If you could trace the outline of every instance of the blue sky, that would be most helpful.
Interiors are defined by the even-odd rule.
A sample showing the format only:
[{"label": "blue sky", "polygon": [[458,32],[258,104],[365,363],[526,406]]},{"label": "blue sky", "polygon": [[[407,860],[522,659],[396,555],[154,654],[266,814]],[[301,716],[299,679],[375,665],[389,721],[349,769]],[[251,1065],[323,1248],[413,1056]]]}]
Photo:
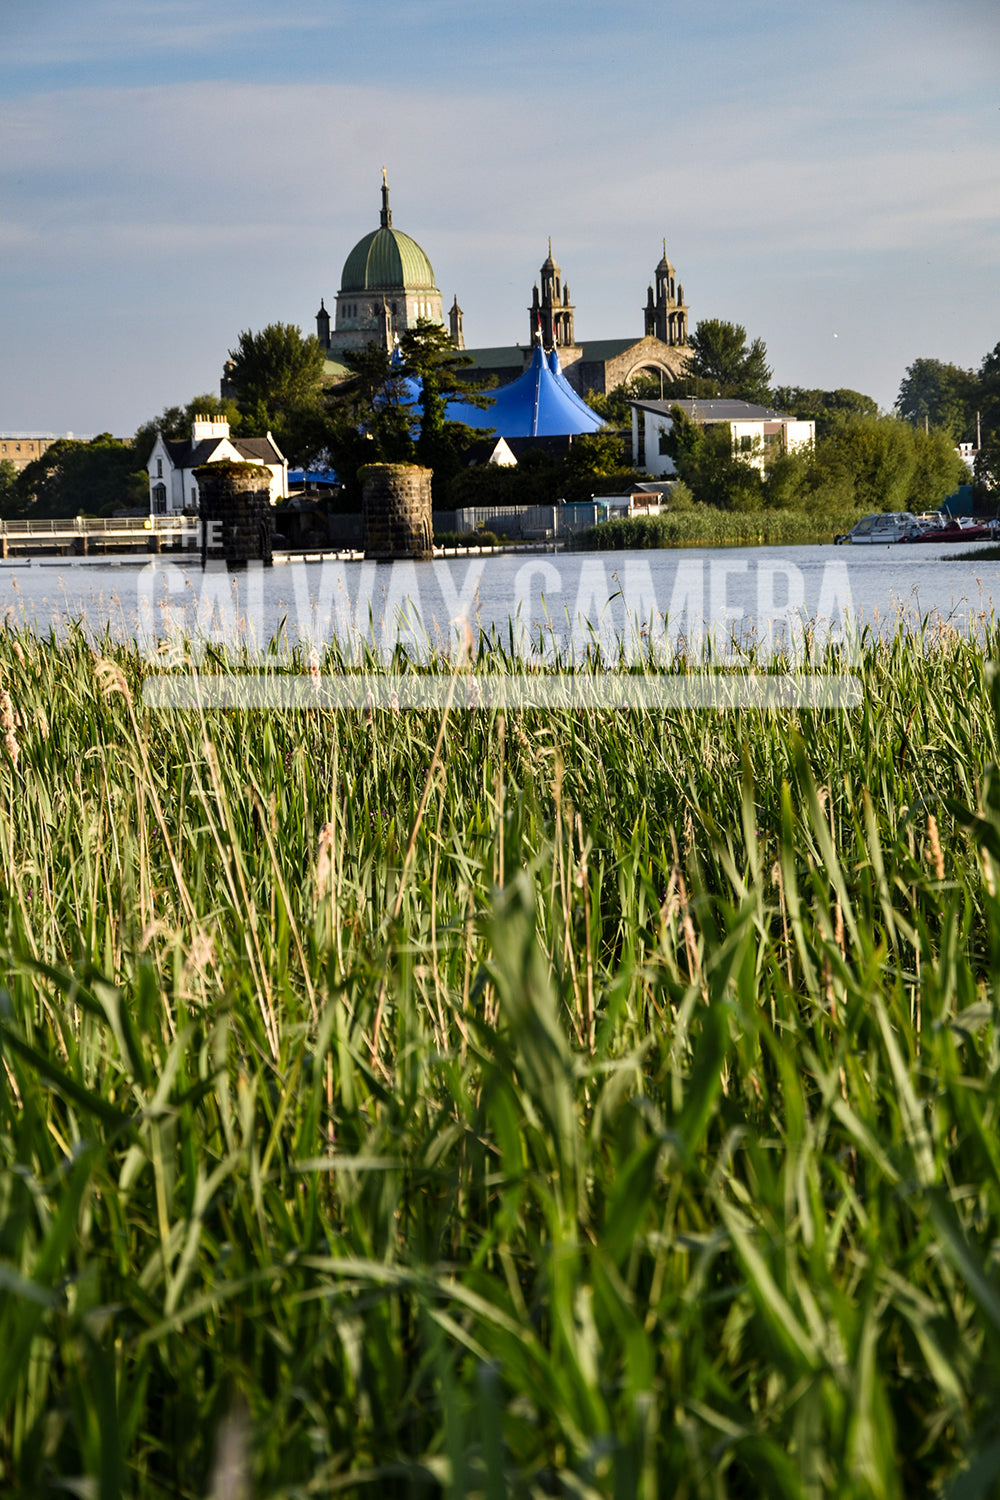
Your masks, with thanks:
[{"label": "blue sky", "polygon": [[776,383],[858,388],[890,407],[908,363],[925,356],[975,367],[1000,338],[1000,16],[993,0],[836,0],[821,9],[785,0],[707,0],[687,8],[650,0],[538,0],[528,9],[494,0],[63,0],[2,0],[0,30],[0,430],[129,433],[164,407],[217,387],[223,361],[242,330],[284,320],[311,332],[321,295],[331,305],[350,246],[377,223],[381,165],[388,167],[395,223],[428,252],[447,306],[457,292],[470,346],[525,341],[531,292],[550,237],[575,303],[578,340],[641,334],[645,292],[665,237],[693,316],[727,318],[766,340]]}]

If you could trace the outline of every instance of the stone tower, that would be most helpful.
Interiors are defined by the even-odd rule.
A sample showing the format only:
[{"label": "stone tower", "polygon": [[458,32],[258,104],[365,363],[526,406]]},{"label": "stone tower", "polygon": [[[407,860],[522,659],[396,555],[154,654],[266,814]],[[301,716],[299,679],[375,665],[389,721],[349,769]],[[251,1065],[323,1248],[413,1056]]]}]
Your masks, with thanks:
[{"label": "stone tower", "polygon": [[656,337],[662,342],[671,346],[686,345],[688,336],[688,308],[684,302],[682,285],[675,281],[675,269],[668,259],[664,240],[662,259],[655,268],[655,297],[653,286],[649,286],[645,311],[645,335]]},{"label": "stone tower", "polygon": [[553,259],[550,237],[548,255],[540,270],[541,294],[537,282],[533,289],[533,297],[529,313],[531,321],[530,336],[531,345],[540,336],[543,348],[570,347],[575,345],[573,320],[574,308],[570,302],[568,285],[563,282],[561,268]]},{"label": "stone tower", "polygon": [[459,350],[464,350],[465,346],[463,327],[463,312],[458,303],[456,293],[449,313],[450,333],[453,346]]}]

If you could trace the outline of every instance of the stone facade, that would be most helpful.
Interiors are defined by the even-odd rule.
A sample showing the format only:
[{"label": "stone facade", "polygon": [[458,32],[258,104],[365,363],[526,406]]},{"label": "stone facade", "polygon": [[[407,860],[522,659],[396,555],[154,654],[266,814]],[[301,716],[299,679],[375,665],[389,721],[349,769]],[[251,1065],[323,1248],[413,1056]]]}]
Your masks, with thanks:
[{"label": "stone facade", "polygon": [[268,483],[260,465],[245,463],[215,462],[201,466],[196,472],[199,490],[199,509],[202,539],[201,553],[203,568],[208,561],[225,561],[231,571],[244,568],[249,561],[260,561],[265,566],[272,565],[272,516]]},{"label": "stone facade", "polygon": [[432,505],[431,491],[432,470],[415,465],[393,464],[372,464],[359,471],[363,487],[364,550],[366,558],[376,560],[414,559],[427,561],[433,557]]},{"label": "stone facade", "polygon": [[580,348],[578,361],[563,366],[566,377],[582,396],[591,390],[604,394],[639,375],[661,375],[667,386],[682,374],[690,351],[686,346],[670,346],[655,336],[648,335],[616,351],[608,347],[614,341],[600,341]]},{"label": "stone facade", "polygon": [[12,464],[19,471],[39,457],[58,439],[54,435],[0,433],[0,462],[6,461]]}]

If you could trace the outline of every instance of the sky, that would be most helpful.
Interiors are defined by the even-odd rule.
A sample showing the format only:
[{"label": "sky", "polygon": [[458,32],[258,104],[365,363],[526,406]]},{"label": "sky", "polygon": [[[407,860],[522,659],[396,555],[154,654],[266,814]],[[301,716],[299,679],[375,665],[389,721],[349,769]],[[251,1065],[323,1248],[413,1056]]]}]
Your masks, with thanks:
[{"label": "sky", "polygon": [[387,167],[394,221],[428,253],[447,308],[457,293],[469,347],[528,341],[528,307],[549,240],[572,293],[577,341],[642,334],[646,291],[665,241],[695,323],[725,318],[765,341],[775,384],[862,390],[888,410],[912,361],[931,357],[974,369],[1000,339],[1000,12],[994,0],[839,0],[820,7],[784,0],[704,0],[686,7],[659,0],[535,0],[531,7],[480,0],[0,0],[0,431],[131,435],[143,421],[217,387],[225,359],[242,331],[284,321],[312,333],[321,296],[332,307],[349,249],[378,223],[382,166]]}]

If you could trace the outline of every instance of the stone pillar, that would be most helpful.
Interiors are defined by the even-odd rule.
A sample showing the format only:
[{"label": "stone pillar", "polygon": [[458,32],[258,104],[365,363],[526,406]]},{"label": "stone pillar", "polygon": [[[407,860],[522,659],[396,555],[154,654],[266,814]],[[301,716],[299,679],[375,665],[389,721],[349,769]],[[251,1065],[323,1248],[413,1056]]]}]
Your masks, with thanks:
[{"label": "stone pillar", "polygon": [[225,561],[230,571],[244,569],[248,561],[260,561],[266,567],[272,565],[272,521],[268,470],[260,465],[232,462],[203,464],[195,472],[199,487],[202,567],[209,561]]},{"label": "stone pillar", "polygon": [[359,471],[363,486],[364,557],[375,560],[411,559],[428,560],[433,557],[431,470],[416,465],[394,464],[372,464]]}]

